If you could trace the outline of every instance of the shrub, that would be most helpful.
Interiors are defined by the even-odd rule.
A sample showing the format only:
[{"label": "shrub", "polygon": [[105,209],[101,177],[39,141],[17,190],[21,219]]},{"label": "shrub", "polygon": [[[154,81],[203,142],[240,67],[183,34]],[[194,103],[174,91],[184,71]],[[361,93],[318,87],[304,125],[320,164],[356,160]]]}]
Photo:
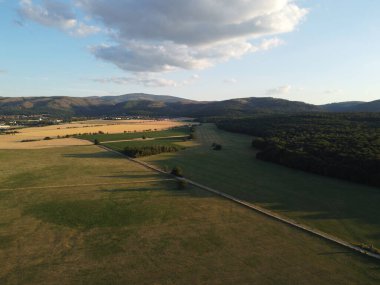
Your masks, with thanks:
[{"label": "shrub", "polygon": [[177,188],[180,190],[186,189],[188,185],[188,183],[184,180],[180,179],[182,180],[178,180],[177,183]]},{"label": "shrub", "polygon": [[214,150],[218,150],[218,151],[222,149],[222,145],[215,143],[212,144],[212,149]]},{"label": "shrub", "polygon": [[171,174],[176,176],[179,177],[183,177],[183,173],[182,169],[178,166],[177,166],[173,167],[173,168],[171,172]]}]

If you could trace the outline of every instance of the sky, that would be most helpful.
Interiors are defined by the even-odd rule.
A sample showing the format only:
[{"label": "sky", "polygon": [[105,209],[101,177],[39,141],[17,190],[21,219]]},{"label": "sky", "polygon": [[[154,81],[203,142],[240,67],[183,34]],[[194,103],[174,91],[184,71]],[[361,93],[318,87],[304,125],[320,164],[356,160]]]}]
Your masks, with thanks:
[{"label": "sky", "polygon": [[297,0],[70,0],[0,0],[0,96],[7,97],[30,96],[102,96],[135,93],[165,94],[196,100],[220,100],[245,97],[273,97],[318,104],[347,101],[370,101],[380,99],[380,1],[376,0]]}]

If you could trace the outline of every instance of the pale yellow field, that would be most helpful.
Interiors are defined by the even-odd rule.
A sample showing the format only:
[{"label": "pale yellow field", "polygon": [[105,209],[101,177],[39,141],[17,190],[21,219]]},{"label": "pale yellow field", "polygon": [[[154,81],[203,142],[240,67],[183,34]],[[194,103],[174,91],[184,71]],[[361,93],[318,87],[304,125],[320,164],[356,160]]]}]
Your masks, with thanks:
[{"label": "pale yellow field", "polygon": [[[67,135],[73,135],[87,133],[95,133],[100,131],[111,134],[116,133],[139,131],[152,130],[161,130],[185,124],[182,122],[167,120],[123,120],[117,121],[95,120],[85,121],[59,125],[55,125],[43,127],[39,127],[20,129],[18,134],[12,135],[0,135],[0,149],[35,149],[66,146],[87,145],[92,143],[85,141],[73,138],[57,139],[57,136],[63,137]],[[40,141],[26,142],[21,142],[24,140],[38,140]],[[52,140],[42,140],[46,137],[54,138]]]}]

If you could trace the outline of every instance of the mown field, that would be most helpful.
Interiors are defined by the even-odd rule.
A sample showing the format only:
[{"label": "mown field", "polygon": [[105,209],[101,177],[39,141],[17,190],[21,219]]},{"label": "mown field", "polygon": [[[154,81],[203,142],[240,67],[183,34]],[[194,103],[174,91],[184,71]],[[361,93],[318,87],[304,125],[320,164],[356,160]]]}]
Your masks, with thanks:
[{"label": "mown field", "polygon": [[[127,132],[142,132],[148,130],[165,130],[170,128],[183,126],[186,123],[167,120],[91,120],[86,121],[40,127],[22,128],[17,130],[17,133],[10,135],[0,135],[0,149],[38,149],[55,147],[72,146],[85,145],[90,143],[86,141],[69,138],[65,138],[68,136],[78,136],[79,134],[90,133],[94,133],[117,134]],[[48,137],[52,140],[45,140],[43,139]]]},{"label": "mown field", "polygon": [[[163,154],[143,158],[143,160],[167,169],[177,166],[183,168],[185,176],[206,185],[259,205],[303,223],[351,242],[371,244],[380,249],[380,193],[379,189],[311,174],[255,159],[256,151],[251,148],[251,137],[227,132],[217,129],[214,125],[205,124],[197,128],[196,135],[198,146],[173,154]],[[223,145],[222,151],[213,151],[210,145],[215,142]]]},{"label": "mown field", "polygon": [[[39,150],[0,150],[0,284],[378,284],[380,280],[380,264],[267,218],[235,204],[194,188],[178,191],[177,183],[164,176],[151,172],[119,156],[92,145]],[[184,152],[196,152],[195,148]],[[201,148],[207,154],[207,148]]]}]

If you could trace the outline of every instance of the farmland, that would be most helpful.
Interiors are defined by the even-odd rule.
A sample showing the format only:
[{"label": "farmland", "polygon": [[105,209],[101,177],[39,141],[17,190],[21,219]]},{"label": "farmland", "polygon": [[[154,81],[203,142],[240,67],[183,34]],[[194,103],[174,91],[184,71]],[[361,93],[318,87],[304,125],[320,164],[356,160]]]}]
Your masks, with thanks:
[{"label": "farmland", "polygon": [[[143,160],[157,165],[163,168],[169,168],[179,165],[184,171],[185,176],[208,186],[256,204],[305,224],[336,236],[353,243],[371,244],[380,249],[380,207],[380,191],[376,188],[360,185],[291,169],[255,159],[256,151],[251,148],[251,137],[218,130],[214,125],[206,124],[197,128],[196,136],[199,146],[187,149],[177,154],[164,154],[143,158]],[[210,145],[215,142],[223,146],[222,151],[213,151]]]},{"label": "farmland", "polygon": [[[99,132],[112,134],[116,133],[131,132],[139,132],[156,129],[157,130],[163,130],[178,126],[184,125],[184,123],[175,121],[165,120],[125,120],[123,121],[92,120],[88,121],[84,121],[66,124],[46,126],[47,127],[37,127],[20,129],[16,130],[19,131],[13,135],[0,135],[0,149],[33,149],[79,145],[87,145],[91,143],[71,138],[65,138],[68,136],[73,136],[86,133],[99,133]],[[47,137],[52,138],[52,140],[43,140]]]},{"label": "farmland", "polygon": [[376,284],[380,279],[379,267],[372,261],[315,238],[195,188],[178,191],[176,182],[169,177],[151,172],[121,157],[94,146],[79,146],[37,150],[12,150],[0,151],[1,169],[0,209],[2,213],[0,220],[0,284],[153,284],[219,284],[227,281],[231,283],[290,284]]}]

